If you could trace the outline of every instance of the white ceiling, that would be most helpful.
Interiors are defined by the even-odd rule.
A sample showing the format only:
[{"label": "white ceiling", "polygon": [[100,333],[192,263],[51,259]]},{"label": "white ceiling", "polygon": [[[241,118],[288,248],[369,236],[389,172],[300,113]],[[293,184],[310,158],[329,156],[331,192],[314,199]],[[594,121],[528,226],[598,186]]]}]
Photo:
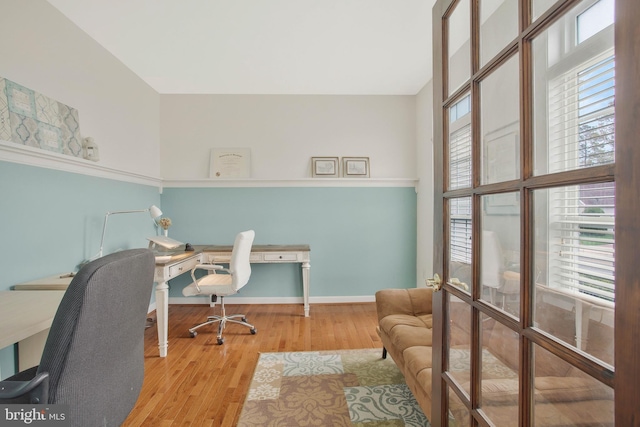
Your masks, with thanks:
[{"label": "white ceiling", "polygon": [[157,91],[163,94],[179,93],[230,94],[344,94],[415,95],[431,77],[431,11],[434,0],[47,0],[56,8]]}]

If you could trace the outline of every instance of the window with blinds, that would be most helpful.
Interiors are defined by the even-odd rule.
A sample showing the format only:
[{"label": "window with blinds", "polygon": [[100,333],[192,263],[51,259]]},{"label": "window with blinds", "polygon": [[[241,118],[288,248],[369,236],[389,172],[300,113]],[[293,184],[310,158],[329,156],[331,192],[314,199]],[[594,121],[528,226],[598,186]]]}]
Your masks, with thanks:
[{"label": "window with blinds", "polygon": [[554,173],[610,163],[614,162],[614,110],[615,64],[614,57],[610,56],[588,66],[567,72],[552,82],[549,89],[549,118],[550,122],[549,133],[549,171]]},{"label": "window with blinds", "polygon": [[[550,284],[591,297],[613,302],[615,298],[615,238],[614,234],[615,216],[615,184],[611,182],[558,188],[550,191],[549,200]],[[555,172],[609,164],[613,162],[615,141],[614,123],[615,58],[608,56],[565,74],[550,88],[550,117],[554,121],[550,137],[550,171]]]},{"label": "window with blinds", "polygon": [[470,197],[450,199],[450,218],[449,222],[450,248],[450,252],[449,256],[451,262],[458,262],[466,264],[471,264],[472,258],[472,239],[472,206]]},{"label": "window with blinds", "polygon": [[[449,174],[448,186],[450,190],[472,187],[471,132],[471,95],[466,95],[449,108],[449,133],[448,140]],[[472,257],[471,250],[472,220],[471,197],[454,198],[449,201],[449,230],[450,246],[449,261],[458,263],[471,264]]]},{"label": "window with blinds", "polygon": [[470,110],[470,96],[468,95],[455,104],[449,109],[450,124],[449,143],[449,189],[469,188],[472,182],[471,159],[471,133]]},{"label": "window with blinds", "polygon": [[550,282],[558,287],[613,302],[615,298],[615,241],[614,234],[615,218],[614,214],[615,200],[615,190],[614,183],[601,183],[559,188],[551,192],[550,209],[552,216],[550,227],[551,258],[550,263]]}]

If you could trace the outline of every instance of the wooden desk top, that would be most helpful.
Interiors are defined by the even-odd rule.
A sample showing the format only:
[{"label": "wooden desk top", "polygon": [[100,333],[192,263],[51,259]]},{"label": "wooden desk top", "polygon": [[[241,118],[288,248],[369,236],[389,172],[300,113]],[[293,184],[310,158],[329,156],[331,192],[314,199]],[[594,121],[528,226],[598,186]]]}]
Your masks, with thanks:
[{"label": "wooden desk top", "polygon": [[[294,245],[253,245],[251,251],[254,252],[310,252],[310,246],[305,244],[296,244]],[[201,248],[202,252],[230,252],[234,246],[231,245],[209,245],[205,246],[200,246],[197,248]]]},{"label": "wooden desk top", "polygon": [[[200,254],[203,251],[194,246],[194,251],[174,250],[176,251],[154,251],[154,255],[156,256],[156,266],[164,266],[171,263],[175,263]],[[168,259],[157,258],[162,255],[171,257]]]},{"label": "wooden desk top", "polygon": [[[163,267],[169,264],[173,264],[205,252],[224,252],[231,253],[234,245],[192,245],[194,249],[193,251],[185,251],[182,249],[170,251],[155,251],[156,259],[156,266]],[[310,246],[307,244],[297,244],[293,245],[253,245],[251,252],[310,252]],[[165,256],[170,256],[170,258],[158,257],[163,255]]]},{"label": "wooden desk top", "polygon": [[64,273],[22,283],[15,285],[13,290],[66,290],[70,283],[74,275]]},{"label": "wooden desk top", "polygon": [[61,300],[65,292],[61,291],[46,290],[44,291],[0,291],[0,348],[6,347],[23,340],[50,327]]}]

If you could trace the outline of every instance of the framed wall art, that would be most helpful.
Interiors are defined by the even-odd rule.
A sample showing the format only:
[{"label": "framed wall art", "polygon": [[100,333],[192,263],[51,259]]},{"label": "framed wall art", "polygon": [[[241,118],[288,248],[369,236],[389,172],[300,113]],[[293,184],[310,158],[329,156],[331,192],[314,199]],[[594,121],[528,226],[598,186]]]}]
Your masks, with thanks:
[{"label": "framed wall art", "polygon": [[370,177],[369,157],[342,157],[343,165],[344,177],[355,178],[366,178]]},{"label": "framed wall art", "polygon": [[251,156],[251,152],[250,148],[214,148],[211,150],[210,167],[210,178],[250,178]]},{"label": "framed wall art", "polygon": [[312,177],[317,178],[339,177],[339,157],[312,157],[311,161],[312,169]]}]

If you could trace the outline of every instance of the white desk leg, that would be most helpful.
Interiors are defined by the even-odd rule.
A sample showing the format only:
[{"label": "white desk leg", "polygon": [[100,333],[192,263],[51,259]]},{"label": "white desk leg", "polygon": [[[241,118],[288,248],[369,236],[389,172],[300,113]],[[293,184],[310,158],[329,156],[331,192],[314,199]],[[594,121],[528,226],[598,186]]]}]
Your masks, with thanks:
[{"label": "white desk leg", "polygon": [[166,357],[168,346],[168,283],[164,281],[158,283],[156,287],[156,308],[157,322],[158,344],[160,357]]},{"label": "white desk leg", "polygon": [[303,292],[304,309],[304,313],[305,317],[309,317],[310,306],[309,305],[309,292],[310,270],[310,263],[305,261],[302,265]]}]

